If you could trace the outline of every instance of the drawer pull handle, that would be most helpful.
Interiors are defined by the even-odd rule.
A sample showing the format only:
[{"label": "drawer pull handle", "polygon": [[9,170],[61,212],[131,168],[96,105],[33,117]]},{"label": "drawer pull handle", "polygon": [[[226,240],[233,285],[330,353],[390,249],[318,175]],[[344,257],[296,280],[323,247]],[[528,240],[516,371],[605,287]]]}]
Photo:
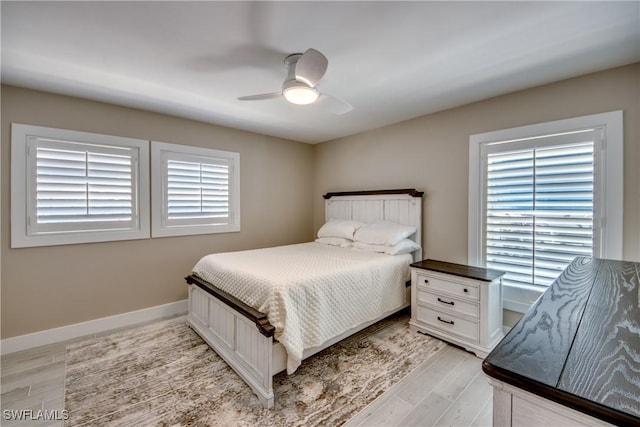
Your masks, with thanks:
[{"label": "drawer pull handle", "polygon": [[468,293],[469,292],[467,288],[465,288],[462,290],[466,293]]},{"label": "drawer pull handle", "polygon": [[445,320],[438,316],[437,319],[442,322],[445,323],[452,325],[454,325],[454,321],[449,321]]},{"label": "drawer pull handle", "polygon": [[426,279],[424,279],[424,283],[427,284],[430,282]]},{"label": "drawer pull handle", "polygon": [[442,299],[438,297],[437,300],[437,301],[441,303],[446,304],[453,306],[454,306],[454,301],[448,301],[442,300]]}]

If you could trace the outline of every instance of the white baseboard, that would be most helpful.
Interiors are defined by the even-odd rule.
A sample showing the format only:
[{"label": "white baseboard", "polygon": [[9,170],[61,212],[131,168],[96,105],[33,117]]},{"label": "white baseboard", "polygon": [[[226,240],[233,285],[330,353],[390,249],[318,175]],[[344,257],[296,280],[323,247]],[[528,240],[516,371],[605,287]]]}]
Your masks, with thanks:
[{"label": "white baseboard", "polygon": [[185,300],[102,318],[47,330],[0,340],[0,351],[2,355],[77,338],[150,321],[188,313],[188,300]]},{"label": "white baseboard", "polygon": [[526,313],[533,303],[527,303],[520,301],[504,298],[503,301],[503,308],[512,311],[523,314]]}]

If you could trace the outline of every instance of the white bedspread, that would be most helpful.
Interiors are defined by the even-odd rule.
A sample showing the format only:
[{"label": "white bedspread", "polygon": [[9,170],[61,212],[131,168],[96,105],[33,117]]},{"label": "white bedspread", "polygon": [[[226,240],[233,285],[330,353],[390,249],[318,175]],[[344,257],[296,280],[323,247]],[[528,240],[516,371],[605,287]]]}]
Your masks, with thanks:
[{"label": "white bedspread", "polygon": [[405,282],[409,277],[409,265],[413,258],[408,254],[393,256],[347,248],[341,248],[312,242],[264,249],[214,254],[203,257],[193,269],[193,273],[217,287],[267,315],[270,323],[276,328],[275,337],[285,348],[288,354],[287,373],[293,373],[300,364],[304,349],[318,346],[351,328],[372,320],[387,312],[403,305],[405,297]]}]

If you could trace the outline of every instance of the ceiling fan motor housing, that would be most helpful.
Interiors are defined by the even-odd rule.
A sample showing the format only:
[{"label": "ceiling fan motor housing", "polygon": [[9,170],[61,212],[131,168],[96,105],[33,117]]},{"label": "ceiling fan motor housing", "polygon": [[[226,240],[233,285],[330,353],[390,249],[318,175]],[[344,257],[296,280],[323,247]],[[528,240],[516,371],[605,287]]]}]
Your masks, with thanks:
[{"label": "ceiling fan motor housing", "polygon": [[303,55],[300,53],[296,53],[287,56],[284,61],[287,67],[287,75],[283,83],[282,87],[283,91],[288,88],[295,86],[303,85],[308,87],[312,87],[304,82],[296,79],[296,65],[299,58]]},{"label": "ceiling fan motor housing", "polygon": [[299,105],[306,105],[311,104],[316,101],[319,96],[319,92],[312,86],[306,82],[296,78],[296,66],[301,55],[303,54],[297,53],[286,57],[284,62],[287,66],[287,75],[282,86],[282,91],[285,98],[291,103]]}]

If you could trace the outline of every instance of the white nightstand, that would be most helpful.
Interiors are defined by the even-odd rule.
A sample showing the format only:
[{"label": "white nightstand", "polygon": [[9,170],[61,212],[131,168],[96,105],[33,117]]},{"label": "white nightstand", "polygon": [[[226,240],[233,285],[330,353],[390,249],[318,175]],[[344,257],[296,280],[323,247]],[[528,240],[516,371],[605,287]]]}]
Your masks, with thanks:
[{"label": "white nightstand", "polygon": [[502,277],[504,272],[482,268],[431,260],[424,260],[411,264],[412,285],[411,290],[411,329],[429,334],[460,346],[483,359],[503,337],[502,286]]}]

